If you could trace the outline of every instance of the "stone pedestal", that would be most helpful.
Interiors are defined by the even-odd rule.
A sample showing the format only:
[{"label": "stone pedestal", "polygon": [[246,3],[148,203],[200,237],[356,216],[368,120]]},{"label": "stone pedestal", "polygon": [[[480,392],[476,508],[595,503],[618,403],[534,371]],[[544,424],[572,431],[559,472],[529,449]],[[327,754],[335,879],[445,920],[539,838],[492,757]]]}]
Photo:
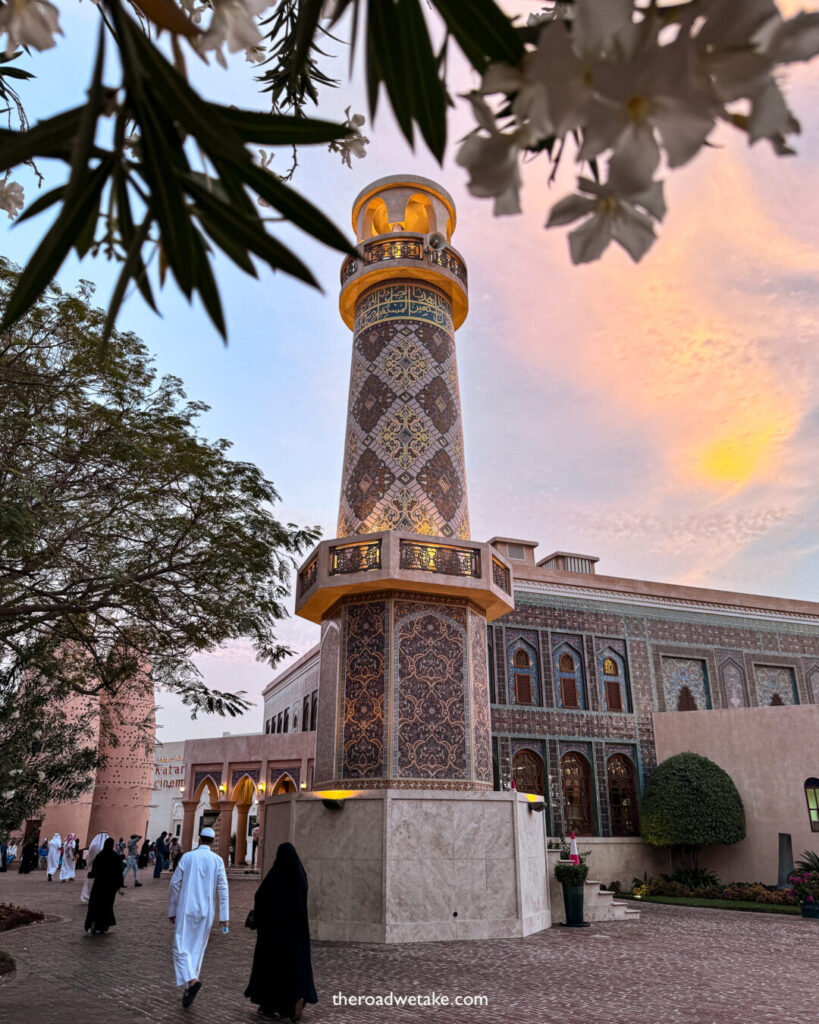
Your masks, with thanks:
[{"label": "stone pedestal", "polygon": [[308,793],[267,798],[265,806],[264,872],[271,866],[280,842],[293,842],[308,873],[311,934],[315,939],[387,943],[521,937],[551,926],[544,815],[531,810],[526,796],[513,792],[446,792],[385,789],[334,794]]}]

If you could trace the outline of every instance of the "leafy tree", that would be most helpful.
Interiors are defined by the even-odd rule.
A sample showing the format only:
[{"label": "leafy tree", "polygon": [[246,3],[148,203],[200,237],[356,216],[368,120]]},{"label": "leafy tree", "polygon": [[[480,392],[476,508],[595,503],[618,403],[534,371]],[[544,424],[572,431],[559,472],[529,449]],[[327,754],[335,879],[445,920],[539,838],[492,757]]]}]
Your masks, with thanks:
[{"label": "leafy tree", "polygon": [[[286,614],[284,604],[293,558],[314,542],[319,531],[280,523],[270,510],[279,495],[256,466],[228,458],[229,441],[208,442],[198,434],[197,419],[207,406],[187,400],[178,378],[158,377],[142,341],[130,333],[113,333],[105,359],[98,358],[106,314],[89,303],[89,290],[70,296],[54,286],[0,341],[0,633],[0,657],[29,670],[32,656],[72,693],[116,692],[148,663],[156,685],[178,693],[191,708],[235,715],[248,706],[241,697],[208,689],[192,662],[192,656],[240,637],[251,637],[260,656],[273,664],[290,651],[276,639],[276,625]],[[18,281],[18,271],[0,259],[0,308]],[[65,669],[66,650],[72,652],[72,664]]]},{"label": "leafy tree", "polygon": [[[14,65],[0,64],[0,97],[6,96],[22,130],[0,130],[0,207],[13,215],[23,206],[22,187],[7,175],[23,162],[60,160],[69,177],[28,206],[24,218],[57,206],[58,214],[29,261],[0,326],[8,326],[25,313],[58,271],[69,250],[117,259],[122,265],[102,334],[109,332],[131,281],[156,309],[150,276],[170,273],[187,299],[197,293],[215,327],[226,334],[220,294],[210,263],[217,248],[249,275],[258,273],[254,260],[318,285],[308,265],[267,231],[268,221],[288,220],[322,242],[346,252],[350,245],[332,222],[288,184],[298,160],[284,176],[272,173],[267,155],[259,166],[252,147],[327,144],[347,162],[364,153],[360,114],[337,124],[307,116],[307,108],[338,83],[323,66],[336,31],[348,34],[351,70],[363,65],[372,117],[383,94],[410,146],[418,133],[439,162],[446,151],[448,109],[454,105],[448,82],[449,51],[456,46],[475,73],[476,87],[468,94],[476,124],[457,151],[474,195],[494,199],[495,214],[519,213],[520,163],[543,156],[550,183],[562,158],[578,163],[577,192],[554,204],[547,226],[582,222],[568,236],[574,262],[596,260],[613,240],[638,261],[652,244],[667,207],[657,169],[682,167],[707,145],[718,122],[745,134],[750,144],[766,138],[778,155],[793,153],[789,138],[800,129],[779,87],[782,67],[813,58],[819,50],[819,12],[783,19],[775,0],[547,0],[524,24],[490,0],[111,0],[97,0],[101,19],[97,54],[86,103],[27,128],[23,108],[10,83],[26,79]],[[262,70],[259,80],[273,112],[241,110],[205,100],[187,79],[186,48],[227,66],[223,51],[241,51]],[[21,46],[42,50],[56,44],[60,11],[50,0],[0,0],[0,32],[11,55]],[[162,50],[152,38],[165,32],[171,42]],[[119,61],[106,62],[106,41]],[[276,214],[266,218],[257,207],[272,207]]]},{"label": "leafy tree", "polygon": [[640,806],[641,835],[644,842],[654,846],[675,848],[694,868],[698,867],[698,851],[701,846],[719,844],[729,845],[741,841],[746,835],[745,813],[741,797],[729,775],[709,758],[692,753],[679,753],[660,763],[647,782]]}]

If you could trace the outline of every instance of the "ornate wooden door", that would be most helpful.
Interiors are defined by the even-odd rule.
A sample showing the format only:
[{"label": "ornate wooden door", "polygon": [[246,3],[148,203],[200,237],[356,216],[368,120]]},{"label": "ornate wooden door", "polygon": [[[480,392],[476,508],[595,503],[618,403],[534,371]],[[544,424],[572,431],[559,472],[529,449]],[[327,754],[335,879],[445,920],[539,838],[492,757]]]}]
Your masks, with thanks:
[{"label": "ornate wooden door", "polygon": [[576,835],[594,835],[594,819],[592,802],[590,768],[587,760],[581,754],[570,752],[561,757],[561,768],[565,825],[567,834],[573,830]]},{"label": "ornate wooden door", "polygon": [[543,796],[545,792],[544,783],[544,768],[542,758],[532,750],[522,749],[515,753],[512,760],[513,777],[519,791]]}]

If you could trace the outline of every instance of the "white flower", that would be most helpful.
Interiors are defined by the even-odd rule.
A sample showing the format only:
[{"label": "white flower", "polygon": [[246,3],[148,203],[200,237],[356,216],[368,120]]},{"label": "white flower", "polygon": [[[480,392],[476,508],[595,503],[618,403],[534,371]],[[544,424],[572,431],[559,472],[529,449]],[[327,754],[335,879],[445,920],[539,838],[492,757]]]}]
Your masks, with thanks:
[{"label": "white flower", "polygon": [[245,59],[247,62],[255,65],[263,62],[266,58],[266,52],[263,46],[259,45],[248,47],[245,51]]},{"label": "white flower", "polygon": [[36,776],[37,780],[41,782],[45,780],[45,774],[42,770],[38,770],[36,774]]},{"label": "white flower", "polygon": [[700,149],[714,125],[720,107],[711,93],[701,88],[693,72],[695,53],[686,36],[682,35],[675,42],[667,46],[646,45],[628,61],[599,63],[594,76],[595,98],[591,104],[579,158],[587,161],[613,148],[612,167],[618,179],[633,192],[649,187],[660,160],[659,136],[669,166],[676,167],[687,163]]},{"label": "white flower", "polygon": [[56,7],[46,0],[7,0],[0,9],[0,35],[7,32],[6,52],[10,52],[21,46],[32,47],[40,51],[55,47],[55,34],[62,34],[59,24],[59,13]]},{"label": "white flower", "polygon": [[13,798],[15,794],[15,791],[7,791],[0,795],[3,800],[9,800]]},{"label": "white flower", "polygon": [[[494,197],[494,216],[520,213],[519,193],[521,181],[517,155],[529,142],[527,130],[523,128],[510,132],[499,131],[490,108],[479,94],[471,92],[468,96],[480,126],[463,140],[456,156],[456,162],[470,172],[469,191],[476,197]],[[484,129],[488,134],[480,134],[480,129]]]},{"label": "white flower", "polygon": [[194,44],[202,54],[214,50],[217,61],[223,66],[227,66],[222,50],[223,43],[227,45],[228,52],[235,53],[258,46],[262,38],[254,18],[272,4],[272,0],[213,0],[213,15],[208,28]]},{"label": "white flower", "polygon": [[358,114],[350,115],[351,107],[345,109],[346,119],[343,125],[354,133],[342,139],[332,141],[328,147],[331,152],[337,152],[341,154],[343,164],[351,168],[351,157],[355,156],[358,160],[366,156],[366,145],[370,142],[369,138],[363,136],[359,130],[365,123],[364,115]]},{"label": "white flower", "polygon": [[643,192],[620,193],[611,183],[600,185],[589,179],[581,177],[578,181],[578,187],[582,195],[575,194],[562,199],[552,208],[546,226],[551,227],[567,224],[586,217],[581,225],[569,234],[570,251],[573,263],[578,264],[599,259],[612,240],[618,242],[637,263],[656,239],[653,220],[661,220],[666,212],[662,182],[656,180]]}]

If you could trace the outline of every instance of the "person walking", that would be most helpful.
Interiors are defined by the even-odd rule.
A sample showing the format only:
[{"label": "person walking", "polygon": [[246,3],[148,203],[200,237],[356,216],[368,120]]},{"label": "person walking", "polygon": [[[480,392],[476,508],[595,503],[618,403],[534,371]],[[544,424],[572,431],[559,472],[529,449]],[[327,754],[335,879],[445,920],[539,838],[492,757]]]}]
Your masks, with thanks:
[{"label": "person walking", "polygon": [[308,883],[306,873],[294,846],[290,842],[279,845],[274,863],[256,891],[253,914],[257,937],[250,979],[244,995],[259,1006],[259,1016],[272,1020],[286,1018],[296,1021],[301,1019],[305,1004],[318,1002],[313,979],[307,905]]},{"label": "person walking", "polygon": [[182,848],[179,840],[174,836],[169,843],[169,852],[170,870],[175,871],[182,854]]},{"label": "person walking", "polygon": [[125,842],[123,837],[120,837],[115,846],[115,851],[118,856],[124,861],[125,860],[126,846]]},{"label": "person walking", "polygon": [[[127,859],[124,874],[126,879],[128,875],[133,870],[134,880],[134,887],[141,887],[142,883],[138,879],[138,855],[139,841],[141,836],[132,834],[129,839],[127,845]],[[125,881],[123,881],[123,887],[125,887]]]},{"label": "person walking", "polygon": [[63,848],[63,852],[62,861],[60,869],[60,882],[73,881],[75,877],[75,853],[74,834],[70,833],[66,838]]},{"label": "person walking", "polygon": [[48,844],[47,851],[47,863],[46,867],[47,873],[47,881],[51,883],[52,877],[58,870],[62,845],[62,841],[59,833],[55,833],[52,837]]},{"label": "person walking", "polygon": [[89,873],[92,877],[93,881],[84,928],[86,932],[106,934],[109,927],[117,925],[113,907],[117,892],[123,893],[123,859],[115,852],[113,837],[107,837],[102,850],[94,859],[93,867]]},{"label": "person walking", "polygon": [[146,869],[150,862],[150,845],[147,837],[143,842],[138,859],[138,868],[142,870]]},{"label": "person walking", "polygon": [[81,900],[84,904],[89,902],[93,881],[92,877],[93,865],[96,858],[102,851],[105,842],[109,837],[107,832],[101,832],[96,835],[90,843],[86,859],[87,865],[87,873],[81,894]]},{"label": "person walking", "polygon": [[165,865],[165,860],[167,856],[167,845],[166,840],[167,832],[163,830],[160,837],[156,840],[155,847],[155,864],[153,877],[156,879],[161,877],[161,873]]},{"label": "person walking", "polygon": [[190,1006],[201,987],[199,978],[203,958],[215,914],[215,894],[218,894],[220,923],[223,933],[227,933],[229,925],[229,899],[227,878],[223,860],[210,848],[216,836],[213,828],[205,827],[200,834],[198,848],[182,855],[169,887],[169,920],[174,927],[173,956],[176,984],[184,987],[182,1005],[186,1008]]},{"label": "person walking", "polygon": [[18,873],[27,874],[37,869],[38,861],[37,845],[35,839],[28,839],[23,845],[20,863]]}]

